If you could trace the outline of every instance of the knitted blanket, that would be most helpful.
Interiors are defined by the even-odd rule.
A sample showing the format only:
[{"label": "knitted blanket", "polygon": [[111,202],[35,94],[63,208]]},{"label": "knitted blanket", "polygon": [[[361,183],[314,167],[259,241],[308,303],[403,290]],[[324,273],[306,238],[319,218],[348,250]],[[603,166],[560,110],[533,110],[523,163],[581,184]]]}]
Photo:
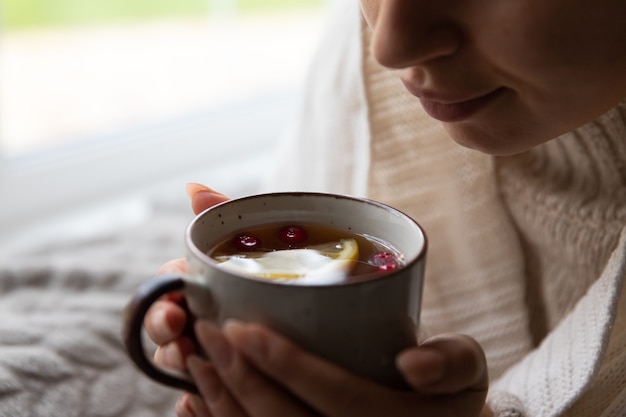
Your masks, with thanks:
[{"label": "knitted blanket", "polygon": [[138,371],[127,357],[121,341],[122,312],[133,291],[167,260],[183,255],[182,232],[191,215],[188,209],[178,212],[165,212],[151,216],[144,223],[82,238],[56,239],[29,245],[27,249],[2,248],[0,259],[0,417],[140,417],[173,415],[173,404],[180,393],[153,383]]}]

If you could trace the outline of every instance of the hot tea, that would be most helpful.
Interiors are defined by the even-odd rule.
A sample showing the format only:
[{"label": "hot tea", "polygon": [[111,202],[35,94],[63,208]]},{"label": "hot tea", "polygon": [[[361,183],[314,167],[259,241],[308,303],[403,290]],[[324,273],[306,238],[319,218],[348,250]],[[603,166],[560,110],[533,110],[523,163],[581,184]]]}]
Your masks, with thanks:
[{"label": "hot tea", "polygon": [[297,284],[327,284],[355,282],[374,277],[381,273],[394,271],[403,265],[403,255],[385,241],[366,235],[315,224],[272,224],[259,226],[241,231],[230,236],[208,251],[208,255],[230,271],[261,278]]}]

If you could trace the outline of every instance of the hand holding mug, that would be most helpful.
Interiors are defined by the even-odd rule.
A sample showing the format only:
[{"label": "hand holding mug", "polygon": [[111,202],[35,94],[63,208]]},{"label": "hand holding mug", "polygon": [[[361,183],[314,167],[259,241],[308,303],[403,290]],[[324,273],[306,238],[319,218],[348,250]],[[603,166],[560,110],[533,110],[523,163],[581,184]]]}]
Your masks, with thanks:
[{"label": "hand holding mug", "polygon": [[[171,294],[154,303],[148,312],[144,323],[147,334],[158,347],[155,353],[154,360],[156,364],[168,369],[181,372],[186,371],[185,360],[190,354],[196,352],[196,344],[184,332],[185,328],[189,328],[189,318],[186,310],[180,306],[183,299],[183,294]],[[185,187],[191,201],[191,208],[196,215],[213,206],[228,200],[228,197],[201,184],[191,183]],[[168,261],[157,270],[156,276],[169,275],[183,275],[187,273],[187,262],[185,258],[179,258]]]}]

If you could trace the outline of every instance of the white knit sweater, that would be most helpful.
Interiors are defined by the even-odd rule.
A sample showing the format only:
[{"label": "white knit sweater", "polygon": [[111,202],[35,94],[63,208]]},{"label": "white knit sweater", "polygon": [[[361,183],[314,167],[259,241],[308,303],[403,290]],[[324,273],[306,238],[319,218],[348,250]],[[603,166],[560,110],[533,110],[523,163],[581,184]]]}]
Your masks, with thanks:
[{"label": "white knit sweater", "polygon": [[495,158],[458,146],[449,139],[439,123],[424,115],[417,101],[405,91],[394,74],[378,66],[368,52],[368,30],[361,19],[356,2],[343,2],[310,73],[308,91],[296,125],[284,144],[282,162],[271,188],[331,191],[371,197],[406,211],[424,226],[430,239],[421,325],[430,333],[453,331],[470,334],[481,343],[488,357],[491,385],[488,401],[499,416],[626,416],[626,296],[620,296],[626,273],[626,112],[623,104],[594,122],[524,154],[505,158]]}]

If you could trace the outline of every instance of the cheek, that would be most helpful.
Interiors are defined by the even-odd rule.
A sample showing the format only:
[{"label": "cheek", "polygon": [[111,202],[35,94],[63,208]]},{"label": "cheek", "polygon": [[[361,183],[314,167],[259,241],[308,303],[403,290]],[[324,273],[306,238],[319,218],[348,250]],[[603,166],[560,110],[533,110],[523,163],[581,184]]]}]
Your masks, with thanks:
[{"label": "cheek", "polygon": [[587,1],[577,0],[527,0],[518,2],[516,6],[502,6],[500,17],[508,16],[501,23],[501,29],[497,36],[487,29],[483,30],[481,38],[486,48],[490,51],[492,60],[514,76],[524,79],[530,83],[549,84],[553,90],[574,87],[611,74],[614,67],[623,65],[626,60],[626,27],[622,17],[626,11],[626,0],[600,0],[590,9]]},{"label": "cheek", "polygon": [[[479,46],[485,53],[492,64],[499,70],[508,75],[524,78],[539,75],[545,75],[546,71],[554,71],[560,68],[568,59],[568,42],[563,33],[556,29],[555,25],[543,20],[541,15],[535,13],[527,7],[521,7],[515,10],[506,10],[498,15],[507,17],[497,25],[490,25],[477,29]],[[493,27],[500,27],[495,34]]]},{"label": "cheek", "polygon": [[509,43],[509,49],[502,45],[500,63],[509,67],[504,67],[505,81],[517,94],[517,105],[526,113],[532,116],[531,124],[541,120],[540,126],[544,126],[540,133],[548,134],[556,136],[578,127],[598,117],[623,100],[626,96],[626,51],[626,39],[620,42],[608,42],[603,37],[594,42],[577,34],[568,37],[562,33],[556,33],[540,26],[533,34],[524,34],[526,41],[517,40],[518,47]]}]

